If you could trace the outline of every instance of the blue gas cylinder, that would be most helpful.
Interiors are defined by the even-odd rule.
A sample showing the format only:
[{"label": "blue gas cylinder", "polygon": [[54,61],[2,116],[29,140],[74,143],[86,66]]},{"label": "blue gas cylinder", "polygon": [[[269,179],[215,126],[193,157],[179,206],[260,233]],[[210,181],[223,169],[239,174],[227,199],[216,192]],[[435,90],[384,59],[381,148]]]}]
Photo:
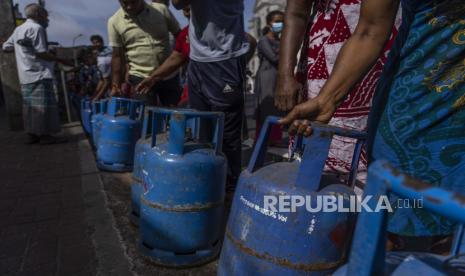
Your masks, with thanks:
[{"label": "blue gas cylinder", "polygon": [[[354,197],[353,188],[361,150],[365,137],[364,133],[316,124],[312,124],[314,134],[306,140],[301,162],[295,161],[274,163],[264,166],[265,156],[267,149],[267,141],[272,125],[277,123],[278,117],[268,117],[263,127],[247,169],[242,172],[236,189],[228,222],[218,268],[218,275],[328,275],[338,267],[344,263],[356,217],[352,212],[323,212],[323,196],[330,198],[337,196],[338,203],[345,208],[350,208],[350,196]],[[355,148],[351,174],[347,185],[334,184],[339,182],[322,173],[333,135],[349,137],[359,140]],[[289,209],[291,200],[296,200],[303,204],[293,210]],[[272,208],[264,202],[275,202]],[[288,203],[278,206],[280,201]]]},{"label": "blue gas cylinder", "polygon": [[[139,226],[140,212],[140,198],[143,192],[143,175],[147,173],[143,165],[147,154],[152,147],[152,130],[156,127],[164,126],[164,122],[156,122],[154,108],[148,108],[144,117],[144,120],[141,137],[138,141],[135,148],[135,153],[131,187],[131,211],[130,218],[132,223]],[[165,132],[160,129],[160,133],[156,139],[163,143],[167,141]],[[158,124],[154,126],[155,122]]]},{"label": "blue gas cylinder", "polygon": [[[422,182],[402,173],[381,159],[372,164],[369,169],[367,184],[364,191],[364,197],[375,199],[386,198],[392,194],[396,194],[399,200],[390,201],[389,208],[382,208],[376,209],[379,204],[379,200],[367,200],[368,209],[363,208],[359,216],[351,248],[350,257],[348,264],[338,269],[333,275],[338,276],[345,276],[358,275],[362,276],[385,275],[401,276],[406,275],[426,275],[430,276],[449,275],[465,275],[465,233],[464,229],[465,219],[465,196]],[[414,207],[423,209],[458,223],[457,228],[452,241],[452,245],[448,255],[440,255],[424,252],[411,252],[401,251],[386,252],[387,230],[387,223],[388,213],[395,208],[412,208]]]},{"label": "blue gas cylinder", "polygon": [[119,172],[132,171],[134,158],[134,152],[135,146],[141,134],[141,129],[144,111],[144,104],[140,101],[123,98],[111,98],[107,112],[102,119],[100,135],[99,134],[97,149],[97,165],[100,169]]},{"label": "blue gas cylinder", "polygon": [[[156,139],[159,143],[166,143],[167,139],[166,131],[167,127],[167,117],[157,116],[157,109],[153,108],[147,108],[144,120],[141,137],[136,144],[131,187],[131,207],[132,207],[130,216],[131,222],[135,225],[139,225],[140,213],[140,198],[143,192],[143,176],[148,173],[144,168],[144,164],[145,158],[148,152],[152,147],[152,130],[158,128],[158,132]],[[186,135],[189,139],[197,136],[198,126],[199,121],[195,118],[187,120],[187,126]]]},{"label": "blue gas cylinder", "polygon": [[81,120],[84,131],[87,135],[91,135],[92,133],[91,119],[92,115],[92,110],[90,98],[86,97],[81,100]]},{"label": "blue gas cylinder", "polygon": [[143,176],[144,172],[143,164],[147,153],[151,148],[151,136],[148,136],[147,132],[148,131],[144,130],[141,137],[136,144],[135,151],[134,164],[132,177],[131,188],[131,210],[130,219],[133,224],[138,225],[140,217],[140,198],[143,192]]},{"label": "blue gas cylinder", "polygon": [[93,113],[91,121],[92,129],[92,141],[95,148],[97,148],[98,144],[98,139],[99,139],[102,126],[102,120],[107,110],[108,102],[107,98],[102,100],[93,102],[92,105],[92,113]]},{"label": "blue gas cylinder", "polygon": [[[169,130],[167,143],[159,143],[155,140],[151,142],[152,147],[145,157],[144,167],[147,172],[144,176],[144,192],[140,199],[141,203],[140,232],[140,250],[146,256],[150,257],[153,262],[166,266],[179,267],[200,265],[216,258],[220,250],[223,229],[222,225],[223,219],[226,175],[227,171],[227,163],[222,151],[222,139],[224,120],[224,113],[212,112],[197,112],[181,110],[156,109],[157,117],[169,116]],[[194,139],[186,139],[186,127],[188,120],[194,118],[209,119],[213,121],[215,126],[215,134],[212,142],[202,143]],[[153,134],[151,139],[157,139]],[[159,129],[152,132],[158,133]]]}]

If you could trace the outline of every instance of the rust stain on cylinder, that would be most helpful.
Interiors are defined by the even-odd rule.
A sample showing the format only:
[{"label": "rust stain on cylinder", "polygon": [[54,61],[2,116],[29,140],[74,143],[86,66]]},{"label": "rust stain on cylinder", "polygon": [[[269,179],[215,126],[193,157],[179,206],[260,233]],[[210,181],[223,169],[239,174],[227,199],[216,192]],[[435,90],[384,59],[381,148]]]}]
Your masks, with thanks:
[{"label": "rust stain on cylinder", "polygon": [[461,195],[457,194],[456,193],[453,197],[453,199],[459,202],[459,204],[464,205],[465,205],[465,197]]},{"label": "rust stain on cylinder", "polygon": [[408,187],[413,189],[417,191],[423,191],[431,188],[433,186],[410,177],[405,177],[403,184],[406,187]]},{"label": "rust stain on cylinder", "polygon": [[312,264],[304,263],[293,263],[285,258],[281,258],[273,256],[267,253],[260,253],[246,246],[241,242],[235,239],[231,234],[227,228],[226,233],[226,237],[237,247],[243,252],[249,255],[262,259],[269,261],[277,265],[286,267],[297,270],[306,271],[317,271],[332,270],[337,268],[344,264],[346,261],[345,255],[339,260],[335,262],[317,263],[310,263]]},{"label": "rust stain on cylinder", "polygon": [[143,197],[141,197],[141,202],[148,206],[152,208],[170,212],[197,212],[222,206],[224,203],[224,201],[214,202],[210,202],[203,204],[192,204],[168,206],[159,204],[152,202],[149,201]]},{"label": "rust stain on cylinder", "polygon": [[[418,180],[412,177],[405,175],[402,184],[403,186],[411,188],[417,191],[421,191],[429,189],[433,186],[429,184]],[[402,175],[401,171],[387,164],[386,164],[382,166],[387,169],[396,177],[400,176]]]},{"label": "rust stain on cylinder", "polygon": [[185,116],[183,114],[177,113],[175,112],[174,114],[173,112],[172,119],[176,121],[180,121],[184,120]]}]

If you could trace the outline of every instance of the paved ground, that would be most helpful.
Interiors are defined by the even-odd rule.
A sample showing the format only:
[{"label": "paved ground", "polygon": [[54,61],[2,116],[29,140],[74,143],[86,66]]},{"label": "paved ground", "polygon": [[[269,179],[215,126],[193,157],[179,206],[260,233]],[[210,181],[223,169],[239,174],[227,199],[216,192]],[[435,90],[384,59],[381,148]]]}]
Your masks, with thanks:
[{"label": "paved ground", "polygon": [[22,146],[23,136],[19,133],[11,133],[3,129],[0,133],[0,143],[2,147],[0,158],[0,172],[1,176],[0,193],[0,227],[1,231],[0,250],[0,272],[4,274],[15,273],[27,275],[49,275],[55,273],[62,274],[91,275],[95,273],[96,260],[90,236],[92,231],[86,223],[84,203],[82,193],[79,160],[79,149],[76,141],[76,137],[72,137],[72,142],[64,145],[56,146]]},{"label": "paved ground", "polygon": [[0,275],[93,275],[100,274],[129,275],[128,263],[118,239],[110,213],[105,207],[101,184],[86,147],[86,141],[79,126],[68,126],[65,130],[70,140],[68,144],[48,146],[23,145],[24,137],[22,133],[7,131],[4,111],[0,107]]}]

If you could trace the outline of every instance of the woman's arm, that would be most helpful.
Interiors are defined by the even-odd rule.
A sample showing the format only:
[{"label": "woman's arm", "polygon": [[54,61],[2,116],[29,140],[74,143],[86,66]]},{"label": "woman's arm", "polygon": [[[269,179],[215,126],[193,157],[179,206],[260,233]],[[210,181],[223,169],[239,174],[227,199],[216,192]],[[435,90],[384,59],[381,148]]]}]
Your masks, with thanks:
[{"label": "woman's arm", "polygon": [[399,0],[362,0],[360,19],[357,26],[352,36],[348,40],[342,48],[335,63],[332,74],[322,89],[317,97],[295,107],[281,123],[285,125],[293,123],[290,130],[291,133],[296,131],[310,136],[311,131],[308,127],[308,121],[304,122],[294,120],[304,119],[326,123],[330,120],[336,109],[343,101],[345,97],[350,90],[366,73],[376,61],[383,49],[385,44],[389,38],[399,5]]},{"label": "woman's arm", "polygon": [[278,66],[279,60],[279,53],[275,52],[272,47],[269,40],[265,37],[264,37],[259,41],[258,46],[258,53],[264,57],[266,59],[272,64],[276,66]]},{"label": "woman's arm", "polygon": [[286,111],[290,110],[296,105],[299,86],[294,77],[294,71],[297,61],[297,55],[303,40],[311,13],[312,1],[308,0],[293,0],[288,2],[286,9],[284,21],[285,21],[284,28],[282,35],[279,58],[279,67],[276,93],[275,98],[275,104],[279,110]]}]

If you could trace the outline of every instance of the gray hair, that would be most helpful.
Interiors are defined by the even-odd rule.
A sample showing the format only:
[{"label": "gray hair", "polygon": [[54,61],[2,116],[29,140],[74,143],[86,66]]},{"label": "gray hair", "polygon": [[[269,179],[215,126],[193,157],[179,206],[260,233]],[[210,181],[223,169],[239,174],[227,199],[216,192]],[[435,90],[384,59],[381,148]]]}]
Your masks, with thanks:
[{"label": "gray hair", "polygon": [[34,19],[40,16],[41,12],[47,12],[45,8],[44,8],[38,4],[34,3],[27,5],[24,10],[24,11],[26,18]]}]

